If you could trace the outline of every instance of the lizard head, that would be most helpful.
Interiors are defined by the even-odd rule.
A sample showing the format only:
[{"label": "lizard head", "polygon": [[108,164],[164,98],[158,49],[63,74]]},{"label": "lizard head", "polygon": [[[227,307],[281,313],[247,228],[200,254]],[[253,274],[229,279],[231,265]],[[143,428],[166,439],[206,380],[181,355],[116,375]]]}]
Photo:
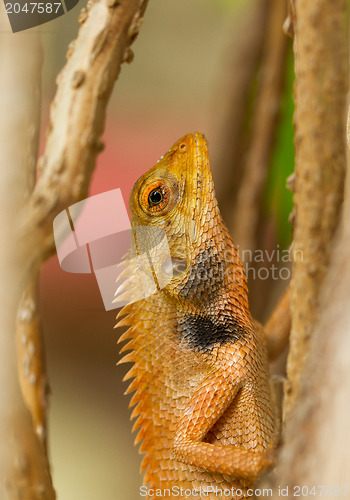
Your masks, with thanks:
[{"label": "lizard head", "polygon": [[[133,188],[130,199],[130,208],[132,225],[134,229],[141,226],[160,228],[165,234],[169,248],[171,259],[159,263],[160,272],[169,273],[170,267],[173,278],[166,287],[166,291],[186,298],[199,297],[198,288],[206,288],[205,293],[209,298],[211,289],[215,288],[215,282],[223,280],[224,254],[232,248],[235,252],[234,259],[238,256],[231,239],[223,222],[218,208],[209,162],[207,141],[201,133],[193,133],[185,136],[174,144],[166,154],[152,168],[139,178]],[[211,280],[205,274],[211,272]]]}]

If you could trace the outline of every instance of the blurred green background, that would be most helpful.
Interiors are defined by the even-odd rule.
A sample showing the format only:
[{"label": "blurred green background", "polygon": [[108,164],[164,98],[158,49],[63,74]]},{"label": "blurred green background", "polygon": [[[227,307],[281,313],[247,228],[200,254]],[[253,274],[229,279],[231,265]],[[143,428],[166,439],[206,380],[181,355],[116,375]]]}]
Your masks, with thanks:
[{"label": "blurred green background", "polygon": [[[138,499],[142,479],[138,472],[141,459],[133,445],[127,398],[123,394],[127,386],[120,381],[128,369],[127,365],[115,366],[118,356],[118,330],[113,330],[115,311],[105,312],[94,276],[63,273],[54,255],[44,266],[41,275],[41,308],[47,353],[47,361],[51,390],[49,422],[50,450],[54,483],[60,500],[95,500]],[[117,187],[121,188],[126,201],[133,183],[181,136],[195,130],[204,133],[209,141],[209,151],[214,151],[220,129],[225,102],[221,85],[231,44],[242,13],[249,3],[241,1],[183,0],[150,0],[141,32],[133,47],[135,57],[132,65],[123,65],[109,108],[104,138],[105,150],[99,157],[90,192],[94,194]],[[285,190],[285,178],[293,171],[292,102],[293,61],[290,51],[280,125],[265,195],[264,208],[276,230],[280,244],[287,248],[291,237],[291,229],[287,221],[291,206],[291,194]],[[78,28],[77,17],[83,5],[79,3],[70,13],[41,27],[45,56],[43,76],[43,102],[42,121],[44,128],[48,121],[49,103],[55,93],[55,77],[64,63],[67,45],[75,36]],[[214,181],[217,175],[215,162],[212,166]]]}]

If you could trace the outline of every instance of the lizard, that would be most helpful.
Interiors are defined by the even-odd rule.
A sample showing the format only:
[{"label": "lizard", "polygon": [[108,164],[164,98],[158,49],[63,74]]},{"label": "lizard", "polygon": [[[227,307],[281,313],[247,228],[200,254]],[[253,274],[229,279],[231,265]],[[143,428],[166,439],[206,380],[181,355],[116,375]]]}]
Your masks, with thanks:
[{"label": "lizard", "polygon": [[236,500],[250,496],[255,481],[273,465],[278,432],[277,417],[270,388],[267,347],[263,329],[251,316],[248,305],[247,286],[244,269],[232,240],[220,214],[209,164],[207,140],[197,132],[185,136],[174,144],[160,160],[134,184],[129,203],[132,227],[157,227],[165,231],[171,256],[172,278],[166,286],[144,299],[125,305],[119,313],[117,326],[129,326],[117,342],[129,341],[122,347],[121,352],[130,351],[119,361],[134,363],[123,380],[133,379],[125,393],[134,393],[129,406],[135,406],[131,418],[137,418],[132,431],[138,429],[135,445],[141,442],[140,452],[145,454],[141,467],[144,477],[143,496],[201,498],[214,499],[224,496]]}]

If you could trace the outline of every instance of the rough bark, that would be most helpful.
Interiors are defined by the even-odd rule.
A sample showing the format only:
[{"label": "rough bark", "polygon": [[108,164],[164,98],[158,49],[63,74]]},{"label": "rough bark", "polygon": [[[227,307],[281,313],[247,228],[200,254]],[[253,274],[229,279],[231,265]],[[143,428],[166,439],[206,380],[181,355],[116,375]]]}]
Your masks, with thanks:
[{"label": "rough bark", "polygon": [[319,0],[312,2],[305,0],[298,0],[294,6],[294,44],[296,77],[295,88],[295,144],[296,154],[295,177],[295,215],[294,240],[292,249],[293,267],[292,290],[292,327],[287,368],[288,381],[285,405],[286,417],[295,408],[300,395],[300,387],[310,347],[310,343],[314,328],[320,312],[319,300],[320,292],[328,265],[334,234],[339,222],[339,217],[343,196],[346,160],[345,147],[345,110],[347,83],[346,37],[344,29],[346,4],[345,0]]},{"label": "rough bark", "polygon": [[[349,334],[350,314],[348,305],[350,292],[350,271],[349,258],[350,236],[350,210],[343,216],[347,226],[345,232],[339,239],[336,251],[332,254],[332,264],[324,284],[325,291],[320,298],[322,315],[309,343],[311,352],[308,358],[308,365],[303,373],[303,382],[300,388],[298,403],[294,408],[284,435],[284,443],[277,472],[276,485],[289,485],[290,497],[300,485],[310,489],[316,485],[317,493],[320,494],[319,486],[328,486],[324,493],[333,497],[337,496],[347,498],[350,493],[342,488],[348,485],[350,462],[349,444],[350,440],[349,423],[350,364],[348,359],[350,350],[350,338]],[[276,493],[274,498],[280,498]]]},{"label": "rough bark", "polygon": [[[342,223],[340,227],[335,249],[331,254],[331,263],[324,282],[323,291],[320,295],[320,319],[315,326],[310,342],[310,353],[300,389],[299,404],[294,407],[284,435],[285,443],[281,453],[275,481],[275,491],[274,498],[278,498],[278,485],[288,486],[290,497],[300,486],[304,486],[304,492],[311,491],[314,486],[319,497],[324,484],[324,495],[332,497],[337,496],[347,498],[349,494],[348,475],[350,468],[350,459],[349,444],[350,440],[349,421],[350,365],[348,359],[350,348],[350,338],[349,334],[350,314],[348,303],[350,292],[350,268],[348,255],[350,244],[350,198],[346,197],[342,214]],[[350,163],[348,157],[347,172],[346,193],[350,193]],[[347,141],[350,147],[350,135]]]}]

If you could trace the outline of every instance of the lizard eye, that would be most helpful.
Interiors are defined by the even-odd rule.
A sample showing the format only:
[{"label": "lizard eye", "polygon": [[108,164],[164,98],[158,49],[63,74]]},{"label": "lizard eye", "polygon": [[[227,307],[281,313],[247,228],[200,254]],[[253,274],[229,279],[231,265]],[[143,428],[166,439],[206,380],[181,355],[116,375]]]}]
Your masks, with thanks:
[{"label": "lizard eye", "polygon": [[141,205],[146,211],[151,213],[160,214],[168,205],[171,198],[171,190],[170,186],[166,183],[158,180],[149,184],[141,193]]},{"label": "lizard eye", "polygon": [[162,217],[165,216],[173,209],[177,202],[179,197],[179,187],[177,179],[172,175],[166,172],[161,177],[159,174],[146,177],[143,183],[139,186],[136,184],[135,186],[137,190],[137,198],[135,208],[136,210],[140,210],[148,216]]},{"label": "lizard eye", "polygon": [[157,189],[154,189],[149,193],[148,200],[150,206],[155,206],[160,204],[163,200],[163,194],[161,189],[159,188],[155,188]]}]

